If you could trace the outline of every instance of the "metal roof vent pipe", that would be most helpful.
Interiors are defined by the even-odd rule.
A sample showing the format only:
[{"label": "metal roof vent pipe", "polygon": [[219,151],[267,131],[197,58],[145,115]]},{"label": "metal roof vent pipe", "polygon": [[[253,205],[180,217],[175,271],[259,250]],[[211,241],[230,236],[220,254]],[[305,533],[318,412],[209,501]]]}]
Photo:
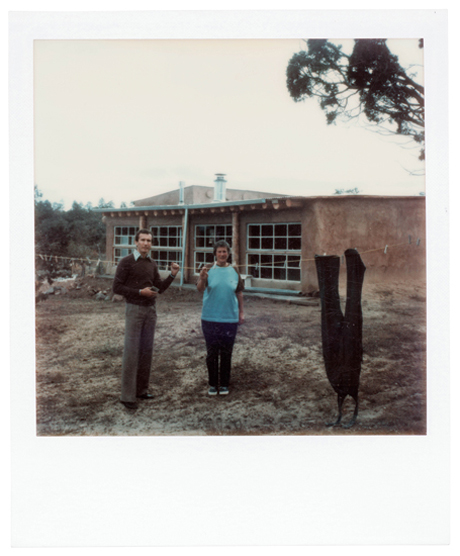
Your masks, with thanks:
[{"label": "metal roof vent pipe", "polygon": [[213,202],[226,202],[226,185],[225,174],[215,174],[216,178],[214,181],[215,186],[214,189],[214,198]]},{"label": "metal roof vent pipe", "polygon": [[183,205],[184,203],[184,181],[180,181],[179,184],[179,205]]}]

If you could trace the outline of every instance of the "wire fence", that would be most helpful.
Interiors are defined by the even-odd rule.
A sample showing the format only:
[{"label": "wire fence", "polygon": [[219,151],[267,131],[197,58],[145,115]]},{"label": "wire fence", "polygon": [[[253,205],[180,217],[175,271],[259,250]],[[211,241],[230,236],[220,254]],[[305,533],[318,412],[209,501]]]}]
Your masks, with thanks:
[{"label": "wire fence", "polygon": [[[36,258],[46,262],[57,262],[64,261],[71,264],[76,264],[92,266],[95,263],[96,268],[103,267],[107,271],[109,267],[113,269],[118,264],[113,261],[108,261],[100,259],[91,259],[88,257],[79,257],[61,256],[46,254],[36,254]],[[405,246],[419,247],[422,243],[419,237],[414,243],[409,235],[409,240],[405,242],[394,244],[386,244],[380,247],[361,251],[357,248],[355,248],[361,256],[377,252],[382,252],[386,255],[389,249],[393,249]],[[276,267],[276,263],[252,265],[245,263],[243,264],[233,264],[232,266],[239,268],[255,267],[260,268]],[[295,262],[303,263],[315,261],[315,256],[311,258],[301,258]],[[194,267],[181,267],[181,270],[197,270],[196,266]],[[323,252],[323,256],[328,254]],[[342,263],[344,258],[342,254]],[[286,263],[277,263],[281,265]],[[296,256],[293,252],[292,256]]]}]

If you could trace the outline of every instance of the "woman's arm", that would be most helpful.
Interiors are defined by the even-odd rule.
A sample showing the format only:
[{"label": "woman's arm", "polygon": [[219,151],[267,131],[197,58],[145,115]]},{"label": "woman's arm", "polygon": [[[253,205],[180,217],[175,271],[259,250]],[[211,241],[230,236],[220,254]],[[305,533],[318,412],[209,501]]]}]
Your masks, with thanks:
[{"label": "woman's arm", "polygon": [[243,296],[243,292],[241,291],[236,293],[238,303],[239,313],[239,324],[243,324],[245,319],[244,316],[244,309]]},{"label": "woman's arm", "polygon": [[204,266],[203,268],[200,272],[199,277],[197,284],[197,288],[200,293],[204,292],[207,286],[208,271]]}]

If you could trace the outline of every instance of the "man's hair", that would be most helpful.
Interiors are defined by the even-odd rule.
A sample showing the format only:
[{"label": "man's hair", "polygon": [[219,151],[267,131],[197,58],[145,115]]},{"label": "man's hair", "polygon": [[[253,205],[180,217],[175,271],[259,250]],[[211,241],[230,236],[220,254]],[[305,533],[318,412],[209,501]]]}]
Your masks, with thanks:
[{"label": "man's hair", "polygon": [[151,231],[147,229],[143,228],[138,231],[135,236],[135,241],[138,241],[139,239],[140,234],[149,234],[152,238],[153,239],[153,235]]},{"label": "man's hair", "polygon": [[223,240],[219,240],[214,244],[213,251],[213,255],[216,256],[217,250],[219,248],[226,248],[229,254],[231,254],[231,250],[230,246],[227,241]]}]

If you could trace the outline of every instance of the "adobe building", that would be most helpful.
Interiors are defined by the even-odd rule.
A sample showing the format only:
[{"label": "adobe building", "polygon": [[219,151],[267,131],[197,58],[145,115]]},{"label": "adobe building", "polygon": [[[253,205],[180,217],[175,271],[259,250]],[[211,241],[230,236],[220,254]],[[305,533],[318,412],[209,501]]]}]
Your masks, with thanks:
[{"label": "adobe building", "polygon": [[[226,188],[225,174],[216,174],[215,187],[195,186],[184,187],[182,182],[177,190],[135,201],[133,207],[99,209],[107,228],[106,260],[112,262],[112,273],[120,259],[135,250],[134,237],[138,229],[147,228],[153,232],[152,256],[165,276],[172,262],[177,262],[181,267],[180,284],[195,283],[201,264],[213,261],[212,247],[216,240],[224,239],[232,246],[232,260],[246,280],[246,287],[296,291],[307,293],[318,289],[314,258],[316,254],[342,255],[347,248],[357,248],[366,266],[366,283],[375,283],[402,280],[425,280],[425,196],[377,196],[351,195],[303,197]],[[346,268],[342,257],[342,272]]]}]

